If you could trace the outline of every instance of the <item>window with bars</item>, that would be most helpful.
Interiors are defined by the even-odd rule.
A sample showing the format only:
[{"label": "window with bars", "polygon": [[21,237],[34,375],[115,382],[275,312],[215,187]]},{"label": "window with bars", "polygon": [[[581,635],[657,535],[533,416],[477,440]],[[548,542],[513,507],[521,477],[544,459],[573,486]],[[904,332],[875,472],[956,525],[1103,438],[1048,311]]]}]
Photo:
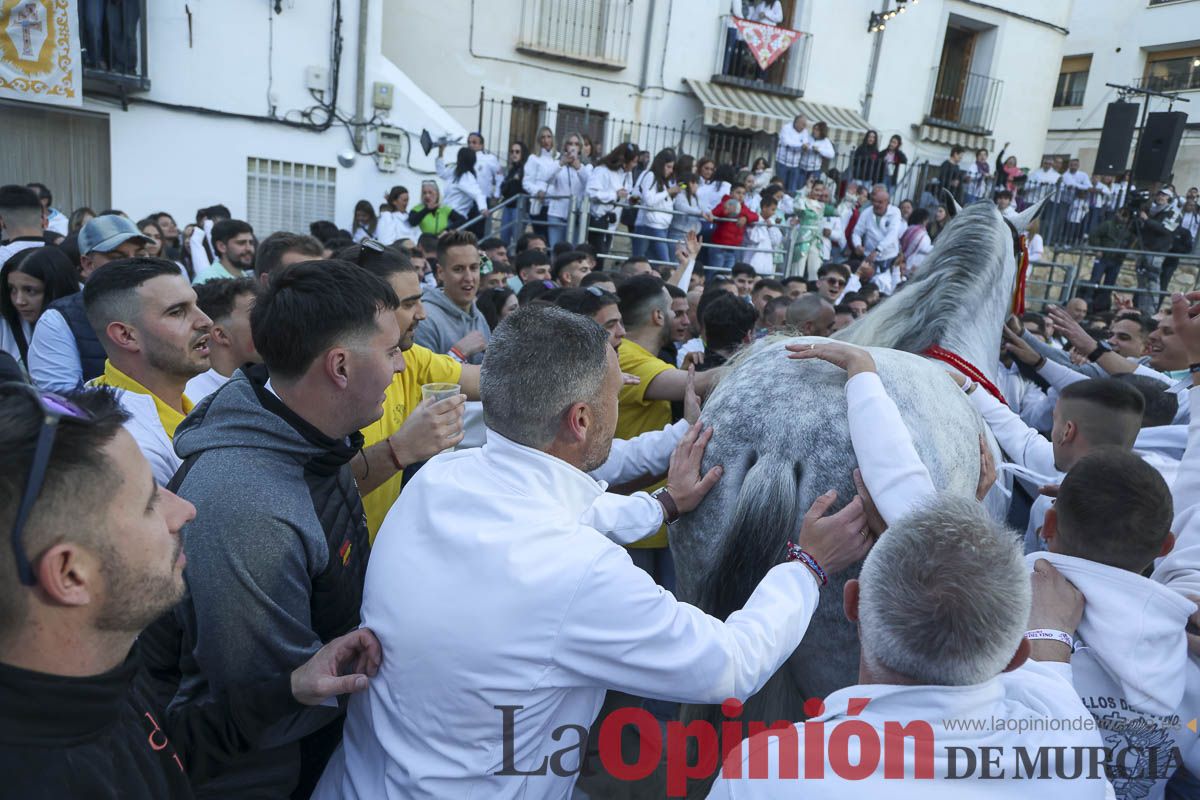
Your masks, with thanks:
[{"label": "window with bars", "polygon": [[335,220],[336,168],[274,160],[263,158],[249,157],[247,161],[247,221],[251,224],[260,240],[277,231],[307,233],[311,222],[319,220]]},{"label": "window with bars", "polygon": [[1143,86],[1156,91],[1179,91],[1200,89],[1200,48],[1188,48],[1190,49],[1148,53]]},{"label": "window with bars", "polygon": [[1073,107],[1082,106],[1091,64],[1092,56],[1090,55],[1066,57],[1063,59],[1053,104],[1054,107]]},{"label": "window with bars", "polygon": [[616,69],[623,68],[627,63],[632,24],[633,0],[522,0],[521,33],[517,49],[529,53]]}]

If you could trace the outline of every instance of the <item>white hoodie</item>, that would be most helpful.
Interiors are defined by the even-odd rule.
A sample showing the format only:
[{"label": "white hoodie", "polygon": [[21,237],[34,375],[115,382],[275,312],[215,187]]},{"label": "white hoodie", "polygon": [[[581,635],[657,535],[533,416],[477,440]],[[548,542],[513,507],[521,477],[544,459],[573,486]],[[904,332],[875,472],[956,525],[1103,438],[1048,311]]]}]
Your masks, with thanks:
[{"label": "white hoodie", "polygon": [[1092,713],[1109,753],[1107,768],[1118,798],[1132,800],[1160,800],[1164,795],[1167,782],[1180,763],[1175,749],[1191,745],[1196,736],[1183,727],[1200,709],[1187,707],[1184,702],[1188,656],[1185,626],[1196,605],[1175,592],[1138,574],[1079,558],[1052,553],[1036,553],[1025,556],[1031,570],[1038,557],[1050,561],[1085,597],[1084,613],[1076,634],[1077,649],[1071,660],[1073,685],[1084,705]]}]

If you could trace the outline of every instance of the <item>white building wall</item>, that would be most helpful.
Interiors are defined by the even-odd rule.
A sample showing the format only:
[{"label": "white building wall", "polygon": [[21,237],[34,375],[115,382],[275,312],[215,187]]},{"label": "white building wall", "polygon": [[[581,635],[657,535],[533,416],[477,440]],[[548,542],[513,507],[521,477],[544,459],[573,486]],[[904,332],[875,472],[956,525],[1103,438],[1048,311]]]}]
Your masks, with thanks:
[{"label": "white building wall", "polygon": [[[1110,83],[1126,85],[1141,81],[1148,51],[1177,49],[1196,44],[1200,36],[1200,1],[1184,0],[1150,7],[1145,0],[1089,0],[1085,3],[1077,3],[1069,24],[1071,32],[1063,51],[1064,56],[1093,55],[1082,106],[1052,109],[1049,122],[1047,152],[1077,154],[1088,171],[1093,165],[1107,106],[1118,99],[1117,91],[1104,85]],[[1175,183],[1179,189],[1200,183],[1200,130],[1187,130],[1175,164]],[[1180,93],[1192,102],[1175,104],[1174,110],[1187,112],[1189,125],[1200,123],[1200,89]],[[1150,111],[1170,110],[1166,99],[1151,98]]]},{"label": "white building wall", "polygon": [[[379,172],[371,158],[360,156],[350,169],[337,164],[338,153],[350,149],[352,139],[340,123],[321,133],[287,127],[276,123],[222,116],[232,114],[261,118],[273,113],[291,120],[300,120],[299,110],[316,105],[306,86],[305,69],[310,65],[329,69],[332,2],[285,0],[282,14],[273,13],[274,0],[192,0],[192,45],[188,47],[188,23],[183,4],[149,3],[148,28],[150,91],[136,96],[126,111],[109,102],[89,99],[84,107],[110,115],[114,206],[135,217],[159,208],[172,212],[181,223],[192,218],[196,209],[223,201],[237,218],[246,216],[246,158],[259,157],[337,168],[336,223],[348,229],[356,200],[367,199],[377,206],[389,186],[405,183],[416,197],[419,176],[406,168],[392,175]],[[418,134],[423,127],[463,134],[454,119],[420,92],[397,67],[380,54],[382,0],[373,0],[369,9],[365,114],[372,115],[370,94],[372,81],[392,82],[397,91],[388,122]],[[358,3],[343,0],[342,51],[338,106],[347,117],[353,117],[354,105]],[[222,113],[206,114],[152,105],[143,101],[198,107]],[[413,164],[420,170],[433,168],[422,154],[413,136]],[[365,146],[374,146],[370,135]]]}]

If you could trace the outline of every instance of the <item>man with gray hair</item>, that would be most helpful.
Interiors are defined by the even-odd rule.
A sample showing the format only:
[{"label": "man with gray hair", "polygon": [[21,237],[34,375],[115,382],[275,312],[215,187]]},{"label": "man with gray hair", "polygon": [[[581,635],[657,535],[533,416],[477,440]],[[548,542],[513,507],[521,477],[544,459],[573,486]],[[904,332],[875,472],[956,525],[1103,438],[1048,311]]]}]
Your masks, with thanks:
[{"label": "man with gray hair", "polygon": [[802,296],[786,307],[786,325],[800,335],[809,336],[827,337],[832,333],[835,320],[835,308],[828,300],[816,293],[809,293]]},{"label": "man with gray hair", "polygon": [[[715,703],[756,693],[798,645],[818,600],[819,574],[810,566],[784,562],[769,571],[742,609],[722,623],[663,591],[616,545],[580,519],[606,488],[585,473],[606,461],[615,430],[622,373],[606,331],[592,320],[556,307],[527,306],[512,313],[493,333],[481,374],[481,393],[488,434],[484,447],[435,456],[417,473],[383,524],[369,561],[362,613],[388,654],[368,696],[349,706],[343,748],[329,764],[315,798],[570,797],[588,736],[608,688],[676,702]],[[837,496],[829,492],[812,505],[799,532],[800,559],[837,571],[865,553],[863,502],[856,497],[838,514],[823,516]],[[692,427],[673,455],[663,502],[669,520],[694,508],[721,476],[720,465],[702,475],[699,466],[712,431]]]},{"label": "man with gray hair", "polygon": [[[845,369],[850,434],[865,484],[873,495],[881,526],[891,525],[866,558],[859,579],[846,582],[843,601],[847,617],[857,624],[861,646],[859,684],[829,695],[806,723],[749,738],[727,760],[710,798],[796,797],[796,786],[786,778],[820,779],[820,796],[837,799],[887,794],[891,799],[979,795],[960,783],[990,778],[987,796],[1025,798],[1032,788],[1019,778],[1038,778],[1039,797],[1052,790],[1056,798],[1104,798],[1103,742],[1092,726],[1047,725],[1090,717],[1071,689],[1070,640],[1083,612],[1082,595],[1046,561],[1038,561],[1031,579],[1015,534],[993,521],[983,507],[971,499],[937,494],[896,407],[886,393],[868,350],[838,343],[789,345],[794,358],[823,360]],[[1044,760],[1061,754],[1060,768]]]},{"label": "man with gray hair", "polygon": [[[906,227],[898,208],[890,203],[889,190],[882,184],[875,184],[870,191],[871,211],[863,210],[851,236],[851,243],[855,254],[862,258],[868,273],[873,273],[873,277],[863,277],[864,282],[870,280],[885,294],[891,294],[900,282],[899,270],[894,266],[899,253],[899,240]],[[860,267],[860,275],[864,274]]]}]

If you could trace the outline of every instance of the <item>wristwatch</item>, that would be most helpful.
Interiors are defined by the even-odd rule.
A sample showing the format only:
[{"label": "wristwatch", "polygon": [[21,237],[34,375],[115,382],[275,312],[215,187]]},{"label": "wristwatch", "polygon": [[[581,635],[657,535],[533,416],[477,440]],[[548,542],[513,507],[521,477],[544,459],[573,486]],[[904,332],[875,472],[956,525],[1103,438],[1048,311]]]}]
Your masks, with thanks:
[{"label": "wristwatch", "polygon": [[663,486],[650,495],[662,505],[664,513],[664,520],[667,525],[671,525],[678,521],[680,514],[677,506],[673,498],[668,491],[667,487]]},{"label": "wristwatch", "polygon": [[1105,342],[1097,342],[1097,346],[1087,357],[1090,362],[1095,362],[1105,354],[1112,351],[1111,347]]}]

